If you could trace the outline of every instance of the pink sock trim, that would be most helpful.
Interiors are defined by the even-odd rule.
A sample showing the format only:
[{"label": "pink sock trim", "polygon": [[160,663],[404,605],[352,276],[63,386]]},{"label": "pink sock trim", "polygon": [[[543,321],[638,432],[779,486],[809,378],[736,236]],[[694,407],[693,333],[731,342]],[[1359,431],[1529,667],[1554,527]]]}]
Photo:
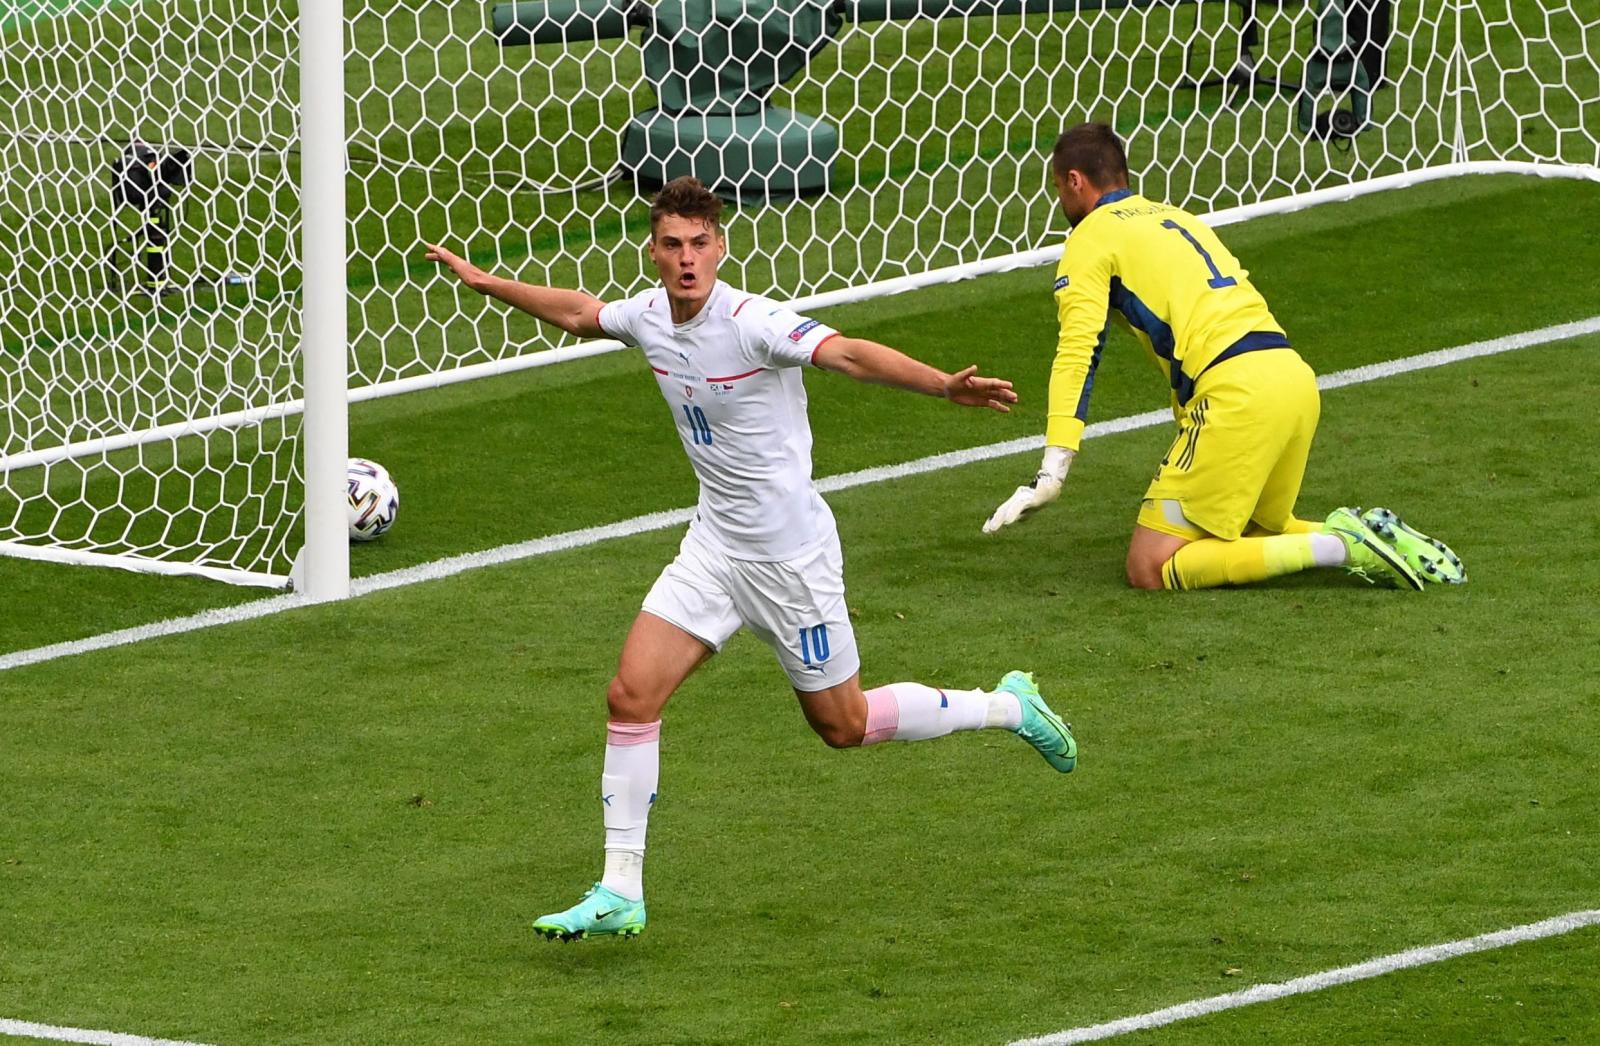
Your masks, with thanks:
[{"label": "pink sock trim", "polygon": [[867,720],[865,733],[862,744],[869,745],[889,740],[893,737],[899,723],[899,703],[892,686],[884,686],[865,692],[867,704]]},{"label": "pink sock trim", "polygon": [[662,722],[657,720],[650,723],[642,724],[624,723],[607,721],[607,744],[618,746],[639,745],[658,741]]}]

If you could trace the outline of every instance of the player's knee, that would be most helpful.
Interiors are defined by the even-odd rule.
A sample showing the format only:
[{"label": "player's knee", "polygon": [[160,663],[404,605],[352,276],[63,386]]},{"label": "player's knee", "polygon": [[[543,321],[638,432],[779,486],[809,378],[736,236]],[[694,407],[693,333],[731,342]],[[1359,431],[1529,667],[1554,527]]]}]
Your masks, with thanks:
[{"label": "player's knee", "polygon": [[864,724],[856,724],[838,720],[824,722],[812,722],[813,729],[828,747],[836,749],[850,748],[860,746],[865,736]]},{"label": "player's knee", "polygon": [[865,740],[868,717],[868,701],[853,678],[825,691],[809,692],[796,691],[807,723],[823,742],[831,748],[840,749],[860,746]]},{"label": "player's knee", "polygon": [[1128,574],[1128,580],[1131,587],[1143,590],[1161,590],[1165,587],[1162,581],[1159,570],[1152,573],[1141,571],[1134,571],[1130,570]]},{"label": "player's knee", "polygon": [[620,675],[612,677],[607,689],[607,704],[610,719],[621,722],[649,722],[657,718],[651,696],[637,685]]},{"label": "player's knee", "polygon": [[1165,563],[1157,563],[1142,557],[1135,557],[1130,555],[1126,563],[1126,576],[1131,587],[1146,590],[1159,590],[1164,588],[1162,573]]},{"label": "player's knee", "polygon": [[864,741],[866,730],[866,704],[864,699],[855,702],[843,701],[832,701],[820,705],[814,703],[806,708],[806,720],[819,737],[831,748],[840,749],[860,746]]}]

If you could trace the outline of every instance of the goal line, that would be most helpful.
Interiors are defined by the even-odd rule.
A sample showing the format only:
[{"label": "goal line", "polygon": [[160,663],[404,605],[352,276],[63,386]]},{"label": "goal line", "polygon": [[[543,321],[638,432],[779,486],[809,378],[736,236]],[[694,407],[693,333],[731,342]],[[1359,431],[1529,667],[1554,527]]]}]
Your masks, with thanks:
[{"label": "goal line", "polygon": [[[351,580],[352,597],[445,578],[466,572],[686,524],[695,510],[682,507],[464,554]],[[0,672],[91,652],[268,616],[315,602],[302,595],[292,593],[84,638],[0,655]],[[1589,318],[1336,372],[1318,377],[1319,388],[1326,390],[1373,381],[1468,360],[1568,340],[1600,332],[1600,314]],[[879,466],[818,479],[819,490],[829,493],[1039,450],[1043,445],[1043,436],[1033,436],[928,456],[892,465]],[[1086,427],[1084,438],[1096,438],[1170,423],[1170,410],[1156,410],[1097,422]]]}]

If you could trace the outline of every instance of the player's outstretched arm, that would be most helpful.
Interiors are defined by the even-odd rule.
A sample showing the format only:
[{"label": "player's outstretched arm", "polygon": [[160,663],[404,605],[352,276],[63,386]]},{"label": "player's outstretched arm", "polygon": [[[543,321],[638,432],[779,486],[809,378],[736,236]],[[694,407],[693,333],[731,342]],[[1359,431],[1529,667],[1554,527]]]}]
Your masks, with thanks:
[{"label": "player's outstretched arm", "polygon": [[840,373],[860,381],[891,386],[946,399],[959,405],[988,408],[1007,413],[1018,398],[1009,380],[978,376],[976,366],[970,366],[951,375],[879,343],[837,335],[827,338],[817,349],[812,362],[820,368]]},{"label": "player's outstretched arm", "polygon": [[481,294],[492,297],[577,336],[587,338],[600,337],[606,334],[597,321],[601,300],[582,292],[560,288],[536,286],[502,278],[485,272],[465,259],[440,246],[426,244],[426,260],[437,262],[445,266],[467,286]]},{"label": "player's outstretched arm", "polygon": [[1054,293],[1059,327],[1056,355],[1052,364],[1047,404],[1046,446],[1040,466],[1031,482],[1017,488],[982,525],[983,533],[994,533],[1021,520],[1057,499],[1081,439],[1098,345],[1102,345],[1109,322],[1107,314],[1112,268],[1111,254],[1076,233],[1068,241],[1057,276]]}]

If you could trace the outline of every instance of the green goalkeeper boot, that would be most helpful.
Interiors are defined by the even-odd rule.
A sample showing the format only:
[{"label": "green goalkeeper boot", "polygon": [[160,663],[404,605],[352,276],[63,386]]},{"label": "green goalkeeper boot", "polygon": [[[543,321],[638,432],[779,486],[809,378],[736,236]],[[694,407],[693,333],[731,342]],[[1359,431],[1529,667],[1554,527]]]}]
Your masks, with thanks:
[{"label": "green goalkeeper boot", "polygon": [[625,898],[596,883],[576,905],[562,912],[542,916],[533,923],[534,931],[551,940],[574,941],[596,936],[619,935],[626,938],[637,937],[646,925],[646,913],[644,901]]},{"label": "green goalkeeper boot", "polygon": [[1443,542],[1422,533],[1404,522],[1398,514],[1387,508],[1375,507],[1361,514],[1363,522],[1396,550],[1417,575],[1425,581],[1438,584],[1462,584],[1468,579],[1461,559]]},{"label": "green goalkeeper boot", "polygon": [[1006,674],[996,688],[996,692],[1007,692],[1017,697],[1021,705],[1023,719],[1015,732],[1035,747],[1053,768],[1063,773],[1071,772],[1076,765],[1077,745],[1070,727],[1045,702],[1031,675],[1020,671],[1013,671]]},{"label": "green goalkeeper boot", "polygon": [[1423,588],[1422,580],[1401,554],[1362,519],[1358,509],[1342,507],[1329,514],[1322,531],[1340,538],[1347,550],[1346,569],[1371,583],[1418,591]]}]

